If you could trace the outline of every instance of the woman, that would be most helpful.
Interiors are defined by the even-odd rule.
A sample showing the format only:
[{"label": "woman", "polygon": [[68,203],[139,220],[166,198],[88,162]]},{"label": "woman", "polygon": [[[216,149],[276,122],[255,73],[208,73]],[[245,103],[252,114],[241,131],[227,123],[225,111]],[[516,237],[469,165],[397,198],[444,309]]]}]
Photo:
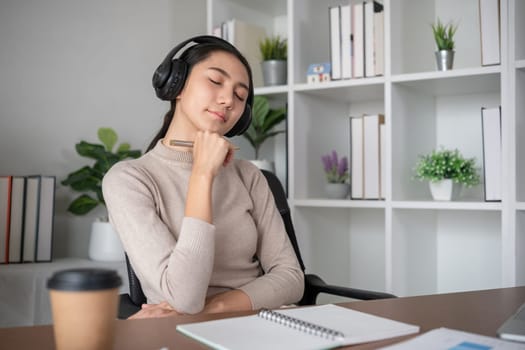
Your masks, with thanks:
[{"label": "woman", "polygon": [[[148,301],[133,318],[166,316],[187,313],[235,311],[277,307],[298,301],[303,294],[304,277],[265,179],[261,172],[248,161],[233,159],[234,146],[224,137],[242,133],[249,124],[251,118],[250,109],[253,98],[253,85],[250,67],[245,59],[232,45],[221,39],[209,36],[200,36],[184,41],[172,50],[154,74],[153,83],[159,98],[171,101],[171,108],[164,118],[164,124],[144,155],[140,159],[118,162],[106,175],[103,182],[103,191],[111,222],[119,234],[132,265],[140,281]],[[174,144],[172,140],[193,141],[193,146]],[[192,46],[183,51],[179,58],[173,58],[185,45],[192,42]]]}]

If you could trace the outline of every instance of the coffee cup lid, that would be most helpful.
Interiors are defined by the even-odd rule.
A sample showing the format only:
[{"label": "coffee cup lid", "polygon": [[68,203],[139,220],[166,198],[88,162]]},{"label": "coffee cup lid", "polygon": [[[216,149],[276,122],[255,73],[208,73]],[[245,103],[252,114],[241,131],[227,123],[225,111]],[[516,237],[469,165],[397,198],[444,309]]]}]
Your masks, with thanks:
[{"label": "coffee cup lid", "polygon": [[91,290],[110,289],[118,287],[122,284],[122,280],[116,271],[114,270],[98,268],[78,268],[74,269],[63,270],[55,272],[47,282],[47,286],[49,289],[62,290],[68,290],[72,291],[77,290]]}]

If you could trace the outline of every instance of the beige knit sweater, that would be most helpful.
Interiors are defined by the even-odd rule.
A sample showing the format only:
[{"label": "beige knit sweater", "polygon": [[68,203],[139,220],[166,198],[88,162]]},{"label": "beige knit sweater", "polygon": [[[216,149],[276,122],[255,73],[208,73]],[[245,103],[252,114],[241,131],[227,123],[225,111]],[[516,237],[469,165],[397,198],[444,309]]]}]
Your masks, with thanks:
[{"label": "beige knit sweater", "polygon": [[184,217],[186,193],[192,166],[192,153],[176,151],[165,146],[159,141],[156,147],[138,159],[119,162],[112,167],[103,179],[103,192],[111,223],[118,233],[142,286],[149,303],[158,303],[165,300],[180,313],[197,313],[203,309],[206,296],[233,289],[240,289],[248,295],[255,310],[262,307],[273,308],[296,302],[302,297],[304,286],[304,277],[287,235],[280,215],[275,206],[272,194],[262,173],[248,161],[236,160],[220,170],[213,183],[213,225],[195,218]]}]

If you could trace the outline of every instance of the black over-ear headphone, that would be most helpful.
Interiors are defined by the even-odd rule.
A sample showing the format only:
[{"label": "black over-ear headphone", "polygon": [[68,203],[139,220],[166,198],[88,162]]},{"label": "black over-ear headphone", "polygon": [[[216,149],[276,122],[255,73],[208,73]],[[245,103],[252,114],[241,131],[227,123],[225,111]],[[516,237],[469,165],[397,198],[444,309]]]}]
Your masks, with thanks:
[{"label": "black over-ear headphone", "polygon": [[[239,57],[244,57],[234,46],[227,41],[215,36],[207,35],[201,35],[185,40],[171,50],[156,70],[153,76],[152,81],[157,97],[163,100],[170,101],[175,100],[182,90],[188,76],[189,66],[187,62],[179,58],[174,57],[181,49],[191,42],[198,44],[211,44],[216,45],[228,52],[233,52],[237,53]],[[254,96],[253,87],[253,82],[250,82],[249,93],[246,102],[245,109],[236,124],[224,135],[230,137],[240,135],[249,127],[252,118],[251,111]],[[243,63],[250,72],[250,67],[245,59]]]}]

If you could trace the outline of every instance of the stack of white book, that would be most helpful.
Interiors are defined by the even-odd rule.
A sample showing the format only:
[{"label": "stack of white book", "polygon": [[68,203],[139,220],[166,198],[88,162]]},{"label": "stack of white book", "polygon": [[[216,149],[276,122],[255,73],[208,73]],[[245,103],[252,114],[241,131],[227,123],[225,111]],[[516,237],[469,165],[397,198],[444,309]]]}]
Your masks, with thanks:
[{"label": "stack of white book", "polygon": [[357,117],[351,117],[350,122],[351,148],[350,152],[351,156],[351,199],[385,199],[386,156],[386,151],[385,147],[386,143],[386,131],[384,115],[380,114],[374,114],[368,115],[367,114]]}]

